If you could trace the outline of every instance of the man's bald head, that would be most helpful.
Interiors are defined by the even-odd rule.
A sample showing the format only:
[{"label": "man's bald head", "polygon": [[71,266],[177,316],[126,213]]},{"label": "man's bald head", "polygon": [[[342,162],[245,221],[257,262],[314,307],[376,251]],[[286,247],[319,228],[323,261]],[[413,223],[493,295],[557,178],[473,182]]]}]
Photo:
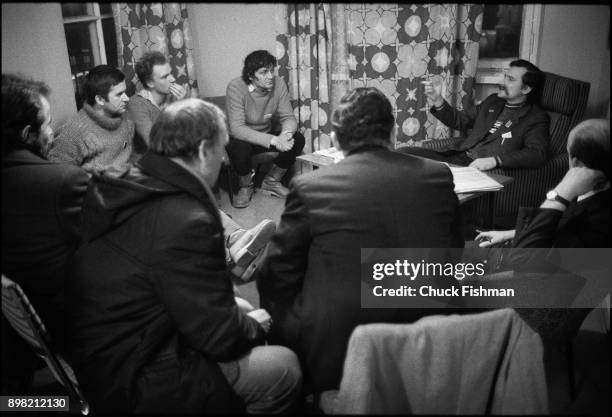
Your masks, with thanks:
[{"label": "man's bald head", "polygon": [[609,163],[610,151],[610,125],[608,120],[604,119],[587,119],[574,127],[569,133],[567,149],[570,159],[575,158],[589,168],[601,171],[610,179],[610,167]]}]

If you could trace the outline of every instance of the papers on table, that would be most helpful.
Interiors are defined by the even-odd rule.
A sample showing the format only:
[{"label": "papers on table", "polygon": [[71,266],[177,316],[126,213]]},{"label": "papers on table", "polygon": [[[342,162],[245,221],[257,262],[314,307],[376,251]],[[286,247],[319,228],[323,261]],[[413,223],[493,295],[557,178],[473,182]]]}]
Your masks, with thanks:
[{"label": "papers on table", "polygon": [[455,186],[454,191],[457,193],[464,193],[484,191],[496,191],[504,187],[502,185],[494,180],[486,174],[473,167],[457,167],[449,166],[452,173]]},{"label": "papers on table", "polygon": [[330,148],[321,150],[314,152],[315,154],[327,157],[332,158],[334,162],[335,163],[343,159],[344,157],[343,152],[333,147]]}]

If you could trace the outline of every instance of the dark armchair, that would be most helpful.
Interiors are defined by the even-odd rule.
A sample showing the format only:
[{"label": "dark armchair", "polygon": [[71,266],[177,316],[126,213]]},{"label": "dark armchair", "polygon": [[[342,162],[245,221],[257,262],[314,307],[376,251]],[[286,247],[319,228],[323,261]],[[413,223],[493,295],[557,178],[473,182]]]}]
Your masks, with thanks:
[{"label": "dark armchair", "polygon": [[[579,81],[547,72],[545,76],[545,82],[540,105],[550,115],[550,150],[549,159],[545,165],[539,168],[523,169],[495,169],[490,172],[512,177],[514,181],[510,184],[496,197],[493,216],[494,226],[513,227],[515,222],[519,206],[539,206],[548,190],[555,186],[562,178],[568,167],[568,160],[566,145],[569,131],[582,120],[586,108],[590,86],[588,82]],[[488,205],[486,199],[480,198],[466,206],[466,219],[471,223],[483,225],[487,216]],[[425,143],[424,147],[435,149],[455,139],[450,139],[441,141],[432,141]]]}]

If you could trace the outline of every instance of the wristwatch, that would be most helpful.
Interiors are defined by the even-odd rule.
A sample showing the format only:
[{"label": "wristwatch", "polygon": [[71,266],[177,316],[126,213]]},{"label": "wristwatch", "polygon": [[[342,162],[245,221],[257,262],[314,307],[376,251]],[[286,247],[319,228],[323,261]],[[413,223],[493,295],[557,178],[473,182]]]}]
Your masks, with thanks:
[{"label": "wristwatch", "polygon": [[557,191],[553,189],[553,190],[548,191],[546,195],[546,200],[551,201],[556,201],[562,204],[566,207],[568,207],[570,203],[568,200],[560,196]]}]

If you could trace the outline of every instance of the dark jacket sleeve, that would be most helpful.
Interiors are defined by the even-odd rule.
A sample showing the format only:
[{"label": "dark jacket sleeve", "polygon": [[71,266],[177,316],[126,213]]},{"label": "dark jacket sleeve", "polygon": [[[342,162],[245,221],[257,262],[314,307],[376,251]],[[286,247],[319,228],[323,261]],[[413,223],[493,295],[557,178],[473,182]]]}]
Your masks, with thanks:
[{"label": "dark jacket sleeve", "polygon": [[55,194],[56,204],[56,214],[58,222],[61,226],[62,230],[71,238],[81,238],[82,210],[83,202],[89,182],[90,176],[83,170],[79,167],[68,165],[66,163],[62,179]]},{"label": "dark jacket sleeve", "polygon": [[184,199],[168,199],[160,209],[155,235],[153,236],[150,266],[154,289],[181,333],[186,339],[190,346],[217,361],[226,361],[236,359],[256,345],[263,343],[265,339],[265,332],[258,322],[242,312],[235,303],[231,279],[225,263],[222,229],[218,220],[210,213],[203,209],[191,208],[189,216],[185,216],[185,205],[195,203]]},{"label": "dark jacket sleeve", "polygon": [[290,185],[290,192],[287,198],[285,209],[278,228],[271,241],[266,262],[257,279],[257,287],[261,298],[262,306],[267,309],[275,321],[280,323],[286,312],[293,304],[296,298],[302,289],[308,258],[308,253],[312,238],[310,230],[307,208],[300,191],[299,179],[295,178]]},{"label": "dark jacket sleeve", "polygon": [[522,149],[498,156],[501,160],[501,166],[505,168],[530,168],[539,167],[545,164],[547,160],[549,143],[550,142],[549,133],[550,117],[545,111],[539,111],[527,120],[528,125],[524,128],[524,137]]},{"label": "dark jacket sleeve", "polygon": [[460,111],[450,105],[448,102],[444,101],[442,106],[439,110],[432,106],[430,110],[431,114],[433,115],[444,124],[452,129],[458,130],[465,133],[469,129],[473,127],[481,107],[485,104],[486,100],[485,102],[467,109]]},{"label": "dark jacket sleeve", "polygon": [[509,264],[513,269],[517,271],[540,272],[551,271],[551,266],[558,261],[551,250],[556,244],[559,223],[563,214],[559,210],[528,207],[521,207],[518,214],[515,232],[515,237],[513,241],[513,248],[509,253]]}]

